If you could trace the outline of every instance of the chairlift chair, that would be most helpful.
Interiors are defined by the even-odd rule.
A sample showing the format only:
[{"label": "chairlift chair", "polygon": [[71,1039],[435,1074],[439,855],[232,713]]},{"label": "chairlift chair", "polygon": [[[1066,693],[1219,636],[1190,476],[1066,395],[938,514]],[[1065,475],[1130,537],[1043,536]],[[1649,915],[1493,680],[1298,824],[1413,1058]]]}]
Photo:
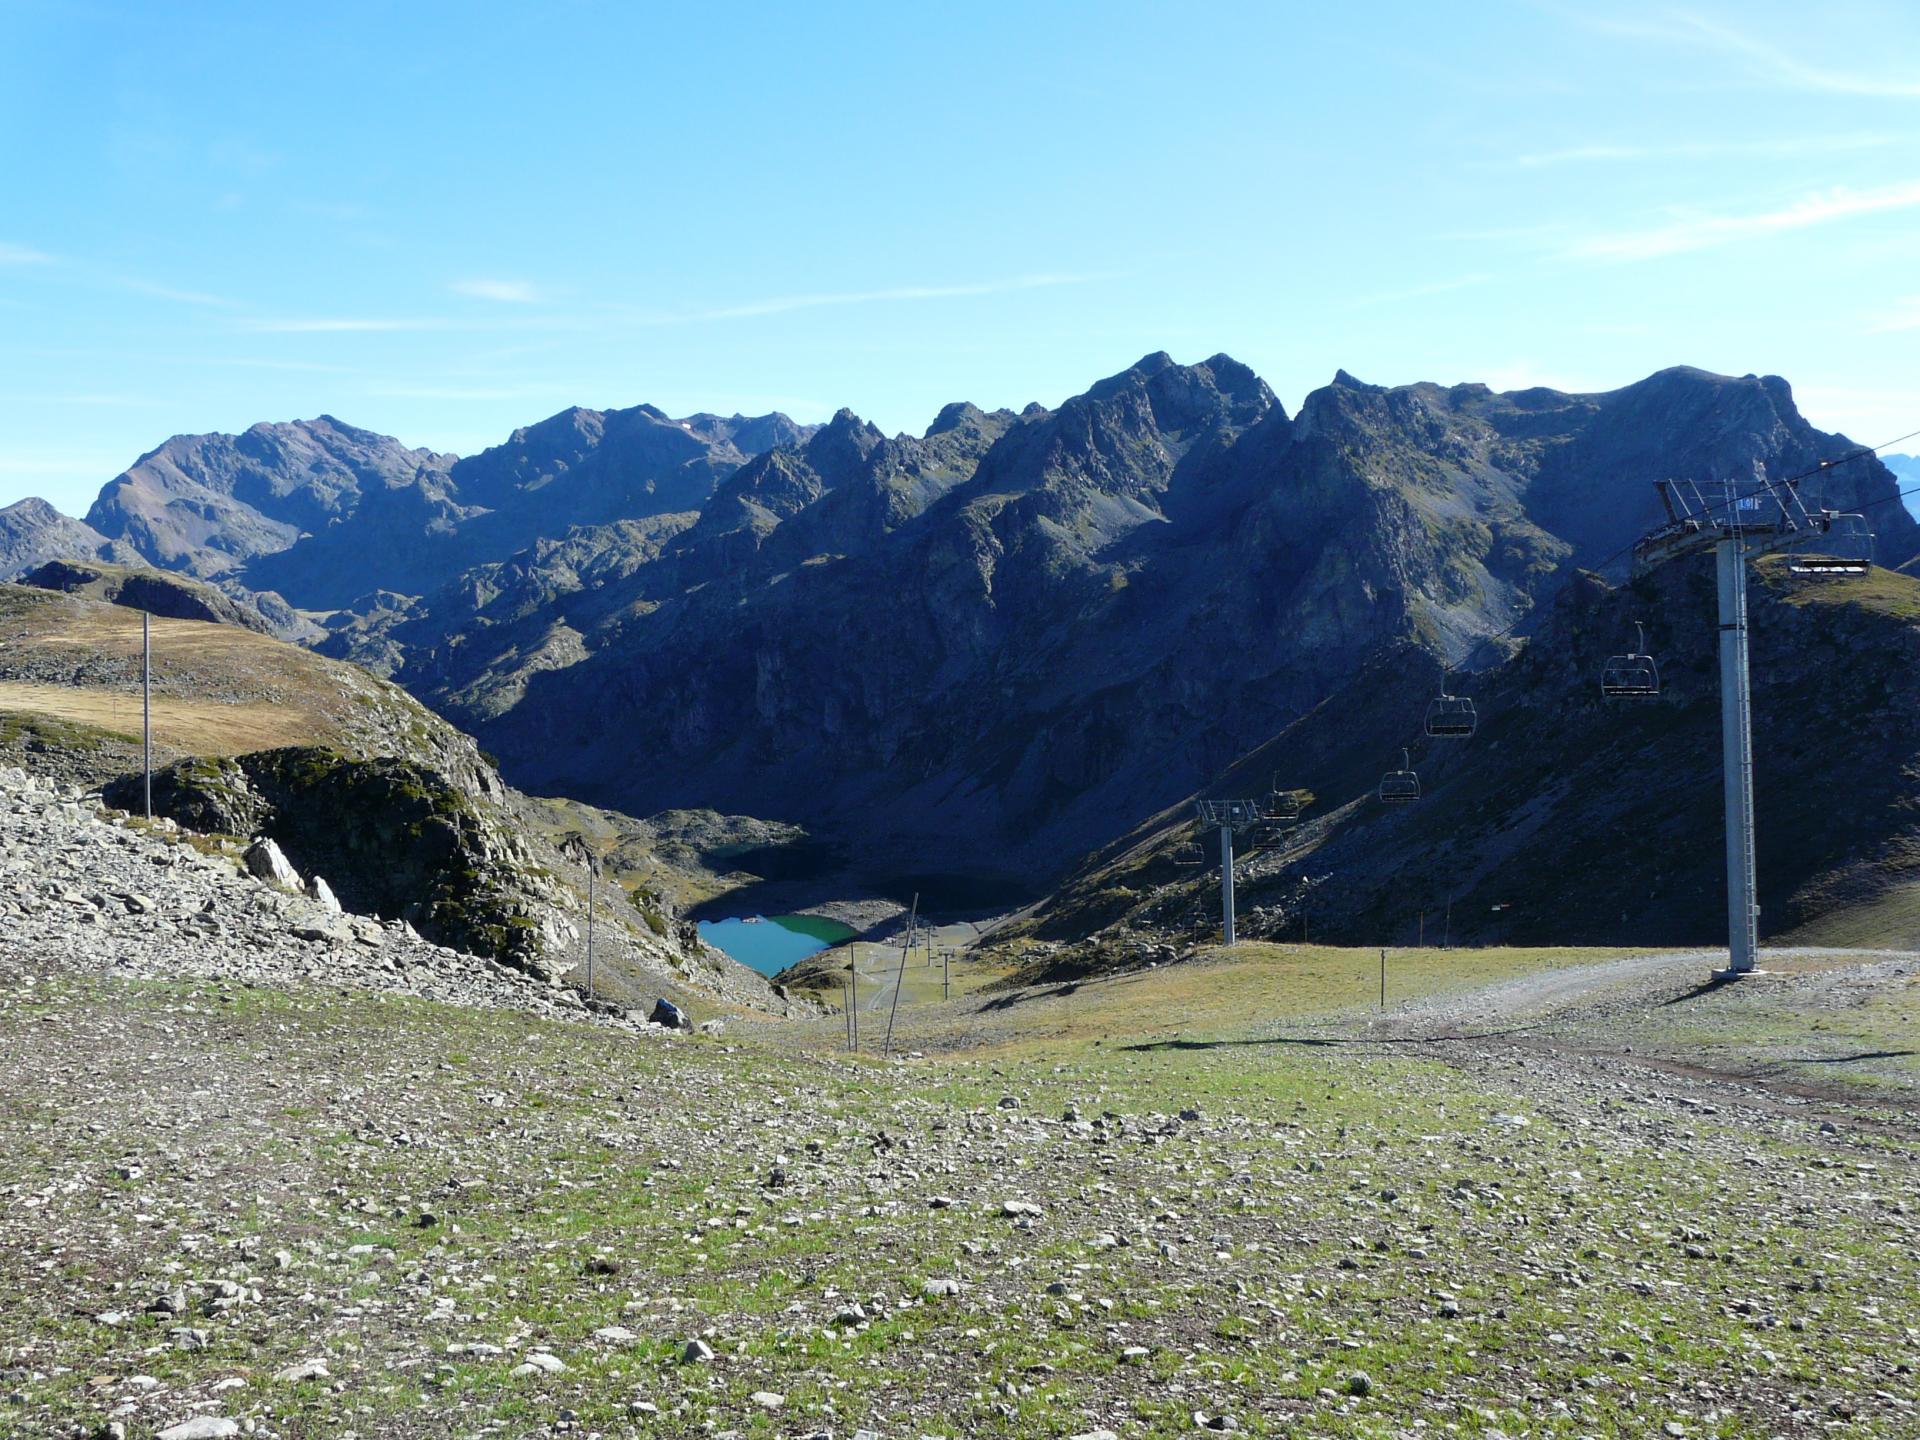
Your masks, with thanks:
[{"label": "chairlift chair", "polygon": [[1378,789],[1378,798],[1382,803],[1393,804],[1408,803],[1420,799],[1421,791],[1418,775],[1411,766],[1409,750],[1403,749],[1403,769],[1388,772],[1383,776]]},{"label": "chairlift chair", "polygon": [[1205,864],[1205,854],[1198,841],[1190,841],[1175,848],[1172,857],[1176,864],[1184,866],[1197,866]]},{"label": "chairlift chair", "polygon": [[1271,791],[1263,808],[1265,819],[1272,822],[1289,823],[1297,820],[1301,817],[1302,808],[1296,792],[1282,789],[1279,783],[1279,775],[1275,773]]},{"label": "chairlift chair", "polygon": [[1815,579],[1859,577],[1871,572],[1874,536],[1862,514],[1853,513],[1824,515],[1819,538],[1789,550],[1787,563],[1790,574]]},{"label": "chairlift chair", "polygon": [[1477,716],[1471,698],[1451,696],[1446,692],[1444,678],[1440,695],[1429,703],[1425,721],[1425,733],[1432,738],[1460,739],[1471,737],[1476,730]]},{"label": "chairlift chair", "polygon": [[1249,849],[1268,849],[1280,843],[1284,838],[1286,828],[1284,822],[1273,818],[1266,818],[1254,825],[1248,831]]},{"label": "chairlift chair", "polygon": [[1610,698],[1645,699],[1660,695],[1660,682],[1656,660],[1646,652],[1643,623],[1635,621],[1639,638],[1637,653],[1610,656],[1603,670],[1601,684],[1603,696]]}]

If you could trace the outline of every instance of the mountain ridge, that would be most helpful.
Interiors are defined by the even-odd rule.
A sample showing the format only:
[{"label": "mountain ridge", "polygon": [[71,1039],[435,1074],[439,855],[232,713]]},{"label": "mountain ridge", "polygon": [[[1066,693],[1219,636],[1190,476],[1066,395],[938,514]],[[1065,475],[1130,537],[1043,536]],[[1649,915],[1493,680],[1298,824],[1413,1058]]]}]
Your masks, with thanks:
[{"label": "mountain ridge", "polygon": [[[1495,665],[1538,624],[1542,606],[1579,567],[1607,563],[1662,516],[1652,481],[1798,473],[1852,447],[1805,422],[1784,379],[1671,367],[1611,392],[1495,391],[1482,384],[1376,386],[1341,370],[1290,414],[1253,370],[1223,354],[1186,366],[1157,351],[1052,408],[990,411],[953,401],[918,435],[887,435],[844,408],[826,424],[569,407],[473,458],[443,458],[359,491],[323,531],[247,560],[241,583],[271,579],[334,608],[323,652],[373,665],[482,738],[522,784],[615,805],[710,806],[803,825],[875,857],[908,852],[922,867],[1055,874],[1323,702],[1371,658],[1408,642],[1458,668]],[[1824,476],[1812,503],[1879,506],[1894,490],[1891,473],[1867,460]],[[1920,554],[1920,530],[1904,512],[1875,509],[1883,562]]]}]

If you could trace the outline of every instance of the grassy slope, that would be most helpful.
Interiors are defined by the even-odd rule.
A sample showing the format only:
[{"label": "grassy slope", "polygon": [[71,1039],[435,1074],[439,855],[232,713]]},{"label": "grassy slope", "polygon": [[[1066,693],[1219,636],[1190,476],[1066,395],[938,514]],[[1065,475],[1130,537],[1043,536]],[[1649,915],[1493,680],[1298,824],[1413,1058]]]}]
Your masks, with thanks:
[{"label": "grassy slope", "polygon": [[[154,684],[153,716],[156,745],[167,760],[185,754],[233,754],[291,744],[319,744],[351,749],[375,712],[388,711],[393,724],[423,730],[444,725],[401,691],[358,670],[256,632],[207,622],[155,618],[151,623]],[[125,607],[14,586],[0,586],[0,709],[138,736],[141,726],[141,615]]]},{"label": "grassy slope", "polygon": [[[1911,1242],[1912,1145],[1815,1131],[1822,1109],[1777,1126],[1676,1102],[1639,1072],[1541,1091],[1533,1067],[1359,1046],[1116,1050],[1061,1032],[1036,1056],[875,1067],[705,1040],[640,1045],[583,1027],[361,996],[71,980],[0,993],[0,1137],[16,1202],[0,1214],[1,1349],[14,1365],[0,1427],[42,1434],[136,1396],[135,1428],[178,1419],[195,1400],[296,1435],[418,1436],[546,1433],[565,1410],[588,1432],[690,1435],[717,1426],[754,1438],[871,1426],[888,1435],[1065,1436],[1103,1425],[1130,1437],[1192,1434],[1194,1412],[1233,1414],[1246,1433],[1384,1437],[1423,1420],[1464,1436],[1707,1435],[1743,1440],[1851,1415],[1850,1436],[1911,1434],[1908,1381],[1920,1319],[1920,1253]],[[1346,1005],[1361,987],[1364,955],[1229,956],[1184,972],[1176,998],[1221,1035],[1269,1003]],[[167,1346],[168,1320],[137,1312],[155,1291],[225,1276],[263,1293],[201,1326],[204,1348]],[[1482,978],[1581,957],[1484,955],[1458,960]],[[1068,1106],[1125,1118],[1095,1135],[1050,1123]],[[512,1364],[539,1347],[561,1356],[564,1374],[514,1378]],[[277,1368],[318,1357],[332,1380],[277,1383]],[[695,1335],[720,1352],[711,1367],[677,1363]],[[1014,1195],[1044,1206],[1029,1224],[1000,1215]],[[207,1053],[271,1060],[209,1073]],[[922,1296],[934,1277],[964,1282],[957,1299]],[[594,1339],[610,1323],[635,1332],[631,1345]],[[504,1346],[501,1356],[449,1352],[474,1341]],[[134,1312],[118,1329],[87,1318],[111,1309]],[[835,1319],[856,1298],[867,1322]],[[1270,984],[1250,1001],[1250,966]],[[637,1423],[635,1399],[664,1412]]]}]

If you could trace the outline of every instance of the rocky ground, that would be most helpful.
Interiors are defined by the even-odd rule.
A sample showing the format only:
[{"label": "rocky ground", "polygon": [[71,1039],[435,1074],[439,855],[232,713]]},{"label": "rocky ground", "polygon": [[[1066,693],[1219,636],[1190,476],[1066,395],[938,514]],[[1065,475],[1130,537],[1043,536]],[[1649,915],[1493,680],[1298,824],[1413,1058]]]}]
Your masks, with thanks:
[{"label": "rocky ground", "polygon": [[[1479,985],[1401,1007],[1383,1023],[1348,1006],[1282,1025],[1251,1012],[1154,1038],[971,1036],[969,1053],[889,1063],[832,1053],[837,1021],[686,1037],[595,1022],[550,989],[388,933],[376,945],[303,939],[322,917],[233,873],[229,862],[102,823],[72,799],[13,784],[0,807],[0,1434],[261,1436],[1165,1436],[1215,1432],[1348,1436],[1900,1436],[1920,1433],[1920,1210],[1914,1197],[1920,1133],[1909,1072],[1883,1058],[1854,1075],[1848,1038],[1813,1085],[1579,1049],[1605,1031],[1675,1046],[1670,966],[1558,975],[1523,997]],[[1912,1051],[1913,957],[1829,958],[1740,998],[1745,1045],[1817,991],[1818,1024]],[[963,1002],[993,1016],[1023,1013],[995,994]]]},{"label": "rocky ground", "polygon": [[[355,915],[250,874],[235,847],[104,809],[84,791],[0,766],[0,954],[46,964],[58,973],[121,978],[206,978],[245,985],[307,983],[412,995],[462,1006],[506,1007],[542,1015],[585,1014],[582,997],[571,988],[423,940],[405,924]],[[629,1024],[621,1014],[600,1014],[605,1023]]]}]

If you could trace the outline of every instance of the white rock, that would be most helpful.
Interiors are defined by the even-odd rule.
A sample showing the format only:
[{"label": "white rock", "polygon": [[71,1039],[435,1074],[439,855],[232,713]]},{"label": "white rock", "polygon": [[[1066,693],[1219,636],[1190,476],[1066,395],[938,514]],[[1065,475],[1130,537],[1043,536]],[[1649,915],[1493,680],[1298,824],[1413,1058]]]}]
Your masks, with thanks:
[{"label": "white rock", "polygon": [[239,1423],[229,1418],[214,1416],[195,1416],[159,1431],[158,1440],[226,1440],[241,1433]]},{"label": "white rock", "polygon": [[303,888],[300,878],[275,841],[261,837],[246,850],[244,858],[248,870],[258,878],[285,889],[297,891]]},{"label": "white rock", "polygon": [[316,874],[307,881],[305,892],[329,914],[336,915],[343,913],[342,907],[325,880]]},{"label": "white rock", "polygon": [[286,1367],[274,1374],[274,1379],[282,1383],[295,1384],[315,1379],[330,1378],[330,1372],[325,1363],[319,1360],[309,1360]]}]

